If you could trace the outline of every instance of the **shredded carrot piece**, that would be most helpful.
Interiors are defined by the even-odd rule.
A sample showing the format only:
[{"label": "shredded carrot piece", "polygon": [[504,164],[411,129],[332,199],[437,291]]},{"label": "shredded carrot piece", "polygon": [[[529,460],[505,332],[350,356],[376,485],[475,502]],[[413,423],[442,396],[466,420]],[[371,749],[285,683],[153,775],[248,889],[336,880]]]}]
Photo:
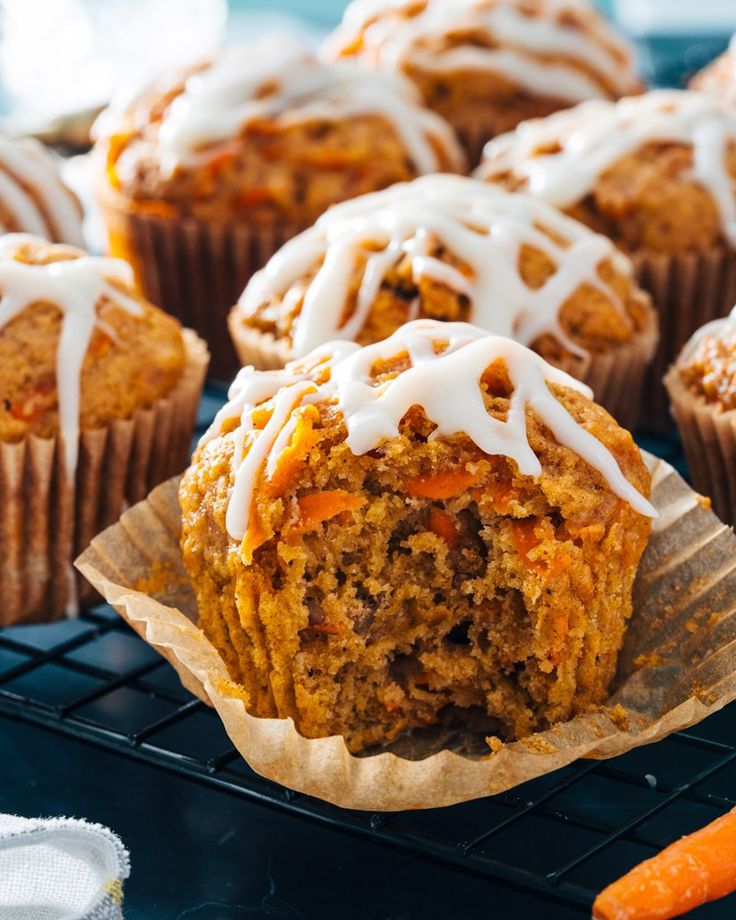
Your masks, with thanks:
[{"label": "shredded carrot piece", "polygon": [[266,187],[253,187],[239,193],[239,194],[233,197],[233,206],[238,209],[246,209],[269,203],[273,200],[270,190]]},{"label": "shredded carrot piece", "polygon": [[736,890],[736,808],[703,828],[673,843],[654,857],[640,864],[608,887],[597,897],[593,910],[594,920],[668,920],[682,915],[709,901],[722,897]]},{"label": "shredded carrot piece", "polygon": [[241,552],[245,562],[250,563],[256,550],[270,539],[269,535],[265,532],[254,507],[250,516],[247,531],[241,545]]},{"label": "shredded carrot piece", "polygon": [[320,433],[314,430],[314,422],[319,419],[319,410],[314,406],[309,406],[298,412],[296,426],[289,443],[280,454],[274,471],[269,481],[269,492],[275,496],[283,494],[294,480],[308,452],[319,441]]},{"label": "shredded carrot piece", "polygon": [[409,496],[437,500],[448,499],[459,495],[466,491],[475,481],[477,475],[461,468],[425,476],[420,476],[408,481],[406,485],[406,490]]},{"label": "shredded carrot piece", "polygon": [[231,148],[220,153],[211,159],[207,164],[206,171],[211,179],[216,180],[234,161],[236,157],[236,152]]},{"label": "shredded carrot piece", "polygon": [[159,200],[141,200],[133,203],[133,208],[137,213],[150,215],[155,217],[168,218],[177,216],[177,210],[175,206],[167,202]]},{"label": "shredded carrot piece", "polygon": [[442,510],[431,506],[429,513],[429,529],[439,537],[445,541],[450,548],[457,542],[459,535],[453,519],[449,514]]},{"label": "shredded carrot piece", "polygon": [[526,564],[533,568],[539,565],[529,558],[530,552],[539,545],[540,541],[535,532],[536,523],[536,519],[526,519],[513,522],[511,532],[513,545]]},{"label": "shredded carrot piece", "polygon": [[301,497],[298,501],[300,516],[300,520],[290,532],[295,533],[305,532],[314,529],[317,525],[334,517],[343,512],[355,510],[364,504],[365,500],[359,496],[353,495],[343,490],[334,490],[311,493]]}]

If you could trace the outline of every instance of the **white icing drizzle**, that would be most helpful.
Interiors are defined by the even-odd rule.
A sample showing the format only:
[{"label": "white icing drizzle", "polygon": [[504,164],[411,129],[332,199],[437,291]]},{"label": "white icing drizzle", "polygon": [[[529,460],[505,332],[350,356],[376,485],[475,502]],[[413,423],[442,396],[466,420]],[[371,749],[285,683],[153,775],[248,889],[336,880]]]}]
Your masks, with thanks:
[{"label": "white icing drizzle", "polygon": [[[736,143],[736,109],[718,98],[694,91],[656,90],[641,96],[623,99],[618,102],[592,101],[550,116],[521,123],[514,133],[503,135],[489,142],[476,176],[493,181],[508,172],[526,181],[528,191],[559,207],[569,208],[592,192],[599,177],[622,157],[654,142],[687,144],[693,147],[692,177],[710,193],[718,207],[724,236],[736,246],[736,186],[728,171],[726,157],[729,143]],[[537,151],[558,146],[559,152],[536,155]]]},{"label": "white icing drizzle", "polygon": [[707,338],[712,336],[726,342],[736,340],[736,305],[728,316],[713,320],[700,327],[691,337],[683,347],[676,361],[677,366],[686,365],[692,358],[700,344]]},{"label": "white icing drizzle", "polygon": [[[354,0],[346,10],[342,25],[327,42],[326,53],[336,56],[343,47],[350,48],[357,34],[362,36],[361,56],[371,58],[383,69],[397,71],[412,66],[431,72],[466,70],[490,71],[502,74],[524,89],[538,95],[555,97],[574,103],[585,99],[609,97],[608,85],[618,96],[631,92],[635,84],[632,50],[589,5],[578,0],[540,0],[531,6],[515,0],[428,0],[422,7],[414,0]],[[449,35],[464,32],[483,35],[493,48],[468,43],[442,49],[437,47]],[[572,14],[581,27],[571,25],[568,18]]]},{"label": "white icing drizzle", "polygon": [[164,115],[159,134],[159,142],[171,165],[196,160],[204,147],[233,138],[252,121],[272,118],[285,125],[305,122],[315,119],[333,121],[356,116],[376,115],[389,121],[421,174],[441,168],[435,145],[444,151],[453,166],[462,167],[462,156],[453,131],[445,121],[421,106],[418,93],[412,83],[399,75],[379,74],[348,62],[322,63],[300,45],[281,38],[225,49],[207,68],[192,75],[186,81],[184,91],[176,97]]},{"label": "white icing drizzle", "polygon": [[[293,310],[290,291],[297,290],[306,275],[320,265],[304,294],[302,309],[293,322],[292,351],[297,358],[333,338],[354,339],[364,326],[386,274],[403,259],[409,258],[415,283],[422,277],[431,278],[470,299],[470,322],[496,334],[511,336],[527,346],[546,332],[554,336],[571,351],[584,357],[588,354],[567,337],[558,319],[562,305],[585,283],[599,290],[629,319],[614,290],[603,282],[597,271],[602,262],[609,259],[621,275],[632,275],[631,263],[606,239],[540,200],[528,195],[510,193],[489,184],[456,176],[434,174],[332,207],[313,227],[287,243],[248,284],[238,304],[246,317],[253,314],[264,304],[281,299],[284,310]],[[546,253],[557,269],[540,288],[530,288],[519,273],[519,254],[525,245]],[[368,255],[353,314],[342,326],[360,256]],[[429,255],[431,245],[438,243],[470,269],[471,278],[450,264]]]},{"label": "white icing drizzle", "polygon": [[[464,432],[485,454],[506,456],[516,463],[521,474],[538,478],[543,470],[527,439],[525,408],[533,409],[560,443],[570,448],[605,478],[611,490],[639,513],[656,518],[656,510],[623,475],[613,456],[601,442],[579,425],[549,390],[550,382],[566,386],[592,398],[590,389],[513,340],[489,334],[470,324],[420,320],[407,324],[384,341],[363,348],[345,341],[322,347],[300,363],[293,362],[281,371],[259,372],[248,366],[240,371],[230,389],[229,400],[203,438],[203,444],[222,434],[224,423],[238,417],[233,457],[234,481],[226,516],[227,531],[234,540],[242,540],[247,532],[255,482],[262,471],[268,479],[290,437],[289,419],[296,408],[330,401],[343,416],[347,430],[346,443],[354,455],[364,455],[386,439],[398,438],[400,421],[412,406],[421,406],[436,427],[430,438],[450,438]],[[491,416],[485,407],[480,381],[486,369],[496,360],[504,360],[514,390],[505,422]],[[379,384],[370,375],[374,364],[405,352],[412,365],[393,379]],[[263,430],[255,430],[254,414],[256,407],[273,399],[272,415]],[[444,351],[435,353],[436,343],[448,343]]]},{"label": "white icing drizzle", "polygon": [[[71,478],[77,468],[82,365],[95,327],[108,331],[97,315],[97,309],[102,298],[107,298],[132,315],[142,315],[142,307],[136,300],[124,294],[113,282],[132,288],[134,279],[131,267],[123,260],[90,256],[80,251],[77,258],[60,260],[37,265],[18,261],[16,255],[25,247],[42,248],[48,245],[43,239],[26,234],[6,234],[0,238],[0,329],[27,308],[39,302],[51,303],[62,311],[63,319],[56,359],[56,379],[59,407],[59,425],[62,438],[66,473]],[[78,252],[65,247],[58,247],[63,253]]]},{"label": "white icing drizzle", "polygon": [[[76,246],[83,246],[81,213],[72,193],[63,183],[54,157],[38,142],[32,138],[15,139],[0,135],[0,201],[4,210],[11,215],[13,228],[41,236],[55,242],[62,242]],[[10,228],[0,224],[0,232],[5,232]]]}]

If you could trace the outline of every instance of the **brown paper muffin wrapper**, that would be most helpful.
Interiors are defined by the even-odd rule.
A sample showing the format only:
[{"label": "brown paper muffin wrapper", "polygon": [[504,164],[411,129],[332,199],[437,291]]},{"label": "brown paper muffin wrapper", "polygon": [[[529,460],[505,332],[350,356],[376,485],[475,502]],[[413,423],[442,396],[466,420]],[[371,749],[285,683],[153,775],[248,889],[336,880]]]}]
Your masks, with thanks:
[{"label": "brown paper muffin wrapper", "polygon": [[263,719],[250,716],[218,652],[195,625],[197,605],[179,550],[180,516],[176,478],[164,484],[123,516],[121,521],[95,538],[76,565],[136,631],[174,666],[186,688],[217,710],[234,745],[256,772],[287,787],[345,807],[368,810],[397,810],[439,807],[500,792],[584,757],[609,758],[695,724],[736,697],[736,537],[665,462],[646,456],[653,476],[652,501],[660,513],[641,564],[635,588],[634,616],[620,658],[619,673],[609,705],[489,753],[469,754],[479,739],[461,734],[406,737],[382,752],[365,756],[350,755],[341,736],[310,740],[298,734],[291,719]]},{"label": "brown paper muffin wrapper", "polygon": [[728,314],[736,302],[736,252],[725,247],[715,247],[700,253],[692,252],[677,254],[635,252],[631,254],[639,284],[650,293],[655,307],[659,314],[660,342],[645,381],[646,405],[639,421],[641,428],[658,431],[667,430],[673,423],[666,392],[662,381],[665,373],[691,335],[705,323]]},{"label": "brown paper muffin wrapper", "polygon": [[188,329],[184,333],[188,361],[179,384],[164,398],[136,412],[130,419],[117,420],[103,428],[83,430],[79,438],[79,459],[74,483],[66,478],[61,439],[30,436],[17,443],[0,443],[0,626],[59,618],[93,602],[98,596],[89,584],[73,571],[72,563],[77,554],[88,545],[93,536],[117,520],[127,506],[143,499],[151,488],[185,468],[208,362],[206,344]]},{"label": "brown paper muffin wrapper", "polygon": [[689,390],[680,377],[677,367],[673,365],[665,377],[667,391],[671,400],[673,414],[679,430],[693,485],[703,494],[711,498],[714,510],[723,521],[731,525],[736,524],[736,411],[722,411],[719,406],[709,403]]},{"label": "brown paper muffin wrapper", "polygon": [[[623,427],[633,430],[638,420],[647,368],[656,350],[658,335],[656,315],[653,310],[644,329],[629,342],[606,353],[591,354],[588,364],[582,372],[572,366],[563,368],[590,386],[594,393],[596,401],[605,407]],[[241,366],[251,365],[260,370],[280,369],[292,358],[286,340],[276,338],[270,333],[251,328],[243,322],[238,307],[233,307],[228,318],[228,326]]]},{"label": "brown paper muffin wrapper", "polygon": [[281,246],[304,228],[288,222],[276,220],[251,224],[244,221],[214,224],[192,217],[179,218],[136,212],[122,196],[108,190],[97,195],[107,229],[111,254],[126,259],[133,266],[138,284],[146,298],[177,317],[185,326],[195,329],[208,343],[211,353],[210,375],[223,380],[230,380],[239,367],[227,330],[227,316],[252,274],[264,265]]}]

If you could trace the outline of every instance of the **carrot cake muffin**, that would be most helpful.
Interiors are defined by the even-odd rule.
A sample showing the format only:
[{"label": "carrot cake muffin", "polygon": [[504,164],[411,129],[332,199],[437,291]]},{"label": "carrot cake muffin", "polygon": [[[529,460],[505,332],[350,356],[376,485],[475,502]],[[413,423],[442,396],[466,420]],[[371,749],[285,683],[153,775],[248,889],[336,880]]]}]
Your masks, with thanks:
[{"label": "carrot cake muffin", "polygon": [[723,98],[732,104],[736,103],[736,34],[730,41],[728,49],[692,78],[689,85],[691,89],[707,92]]},{"label": "carrot cake muffin", "polygon": [[388,742],[404,731],[451,720],[506,739],[517,738],[605,701],[632,606],[631,585],[650,532],[649,475],[631,436],[592,400],[589,389],[520,344],[465,324],[416,320],[382,342],[363,347],[344,341],[325,346],[277,371],[242,370],[231,387],[230,400],[204,438],[181,485],[183,557],[198,596],[201,628],[220,652],[251,714],[292,719],[306,738],[341,734],[353,752]]},{"label": "carrot cake muffin", "polygon": [[82,227],[82,209],[75,195],[62,181],[57,161],[49,151],[33,138],[16,138],[0,135],[0,233],[25,232],[38,235],[53,242],[61,242],[76,246],[83,246]]},{"label": "carrot cake muffin", "polygon": [[143,300],[135,291],[130,266],[119,260],[93,257],[76,248],[53,244],[27,234],[8,234],[0,238],[0,496],[3,512],[0,522],[0,616],[4,623],[57,615],[76,607],[77,599],[70,562],[96,532],[116,520],[126,503],[140,500],[151,487],[185,466],[199,394],[207,365],[205,346],[189,333],[185,338],[177,321]]},{"label": "carrot cake muffin", "polygon": [[702,493],[712,498],[714,509],[727,524],[736,524],[736,307],[729,317],[710,322],[695,333],[666,375],[665,382],[672,404],[672,410],[679,429],[693,485]]},{"label": "carrot cake muffin", "polygon": [[515,132],[491,141],[476,175],[514,190],[526,190],[561,208],[595,230],[605,234],[633,257],[642,286],[649,290],[660,315],[660,346],[649,379],[658,396],[650,422],[661,423],[669,417],[660,378],[689,336],[705,321],[727,314],[736,298],[736,109],[714,97],[691,91],[660,90],[617,102],[593,101],[545,118],[522,123]]},{"label": "carrot cake muffin", "polygon": [[327,42],[325,54],[331,57],[354,58],[381,71],[407,74],[419,88],[426,104],[453,124],[473,164],[477,162],[486,140],[511,129],[525,119],[543,116],[591,98],[613,99],[639,92],[642,87],[636,75],[631,48],[588,3],[577,0],[354,0],[345,11],[343,23]]},{"label": "carrot cake muffin", "polygon": [[531,195],[512,194],[473,179],[440,175],[425,177],[336,206],[300,236],[289,242],[250,282],[229,319],[231,333],[242,363],[264,368],[278,367],[333,339],[346,338],[365,345],[386,338],[405,322],[418,317],[471,322],[493,333],[511,336],[591,385],[598,399],[625,427],[633,427],[646,366],[657,344],[656,317],[648,296],[636,286],[630,261],[607,240]]},{"label": "carrot cake muffin", "polygon": [[108,226],[112,253],[131,260],[146,296],[200,330],[214,347],[214,372],[229,377],[236,364],[225,331],[225,316],[251,274],[285,241],[312,223],[333,203],[429,172],[464,170],[464,159],[450,125],[421,105],[417,90],[401,75],[378,74],[348,62],[322,63],[300,46],[286,41],[266,41],[255,45],[237,46],[149,88],[121,110],[104,114],[98,127],[99,195]]}]

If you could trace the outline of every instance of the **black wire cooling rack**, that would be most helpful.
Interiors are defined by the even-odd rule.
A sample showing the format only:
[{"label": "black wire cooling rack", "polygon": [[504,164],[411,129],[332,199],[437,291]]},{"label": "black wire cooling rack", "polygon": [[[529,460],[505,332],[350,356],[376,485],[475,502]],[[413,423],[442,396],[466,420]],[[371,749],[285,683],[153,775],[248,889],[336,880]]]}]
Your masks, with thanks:
[{"label": "black wire cooling rack", "polygon": [[[588,915],[595,893],[617,876],[678,837],[705,824],[736,805],[736,704],[693,729],[607,762],[581,762],[497,796],[444,809],[392,814],[373,814],[343,810],[273,784],[252,772],[231,744],[217,715],[182,688],[174,670],[122,622],[112,608],[102,604],[76,620],[0,630],[0,713],[66,734],[126,756],[157,765],[191,780],[289,813],[296,818],[312,821],[537,894]],[[642,445],[671,461],[679,461],[679,448],[675,438],[640,438]],[[205,426],[222,399],[222,391],[210,387],[203,402],[199,427]],[[702,915],[720,919],[735,916],[733,898],[703,908]]]}]

